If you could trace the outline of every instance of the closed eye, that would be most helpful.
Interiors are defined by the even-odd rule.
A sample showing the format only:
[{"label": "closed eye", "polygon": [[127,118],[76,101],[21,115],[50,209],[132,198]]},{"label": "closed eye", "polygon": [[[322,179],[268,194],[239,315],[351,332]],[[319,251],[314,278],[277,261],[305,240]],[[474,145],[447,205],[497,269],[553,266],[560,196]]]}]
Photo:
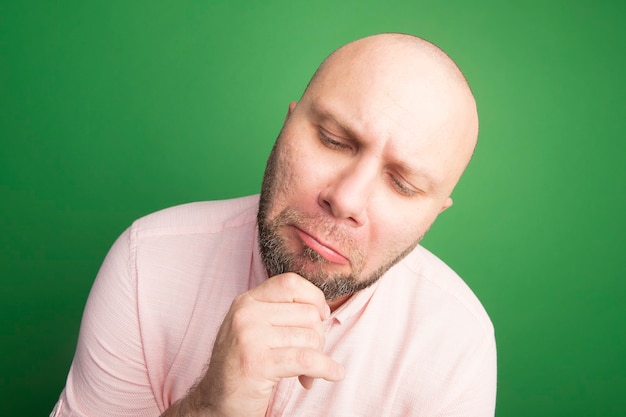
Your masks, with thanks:
[{"label": "closed eye", "polygon": [[334,149],[351,149],[351,145],[336,140],[330,137],[322,130],[320,130],[319,133],[320,140],[329,148]]},{"label": "closed eye", "polygon": [[398,192],[402,195],[409,197],[413,196],[419,193],[419,191],[412,187],[404,181],[394,176],[391,176],[390,180],[393,186],[396,190]]}]

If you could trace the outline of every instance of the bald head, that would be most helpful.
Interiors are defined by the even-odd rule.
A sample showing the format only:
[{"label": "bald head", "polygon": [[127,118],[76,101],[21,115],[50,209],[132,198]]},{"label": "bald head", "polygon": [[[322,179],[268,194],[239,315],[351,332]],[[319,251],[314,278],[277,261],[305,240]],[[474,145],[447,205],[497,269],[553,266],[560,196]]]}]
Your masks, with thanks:
[{"label": "bald head", "polygon": [[467,81],[458,67],[446,53],[432,43],[416,36],[394,33],[388,33],[366,37],[352,42],[338,49],[326,58],[315,73],[301,99],[301,103],[310,103],[331,100],[335,91],[342,91],[345,97],[355,108],[362,104],[377,107],[377,112],[363,113],[364,123],[375,126],[377,114],[397,121],[396,128],[402,130],[429,145],[434,153],[445,154],[445,161],[448,178],[454,186],[468,163],[475,147],[478,133],[478,119],[475,101]]},{"label": "bald head", "polygon": [[455,82],[469,90],[469,84],[459,68],[449,56],[437,46],[430,42],[422,38],[413,35],[397,33],[385,33],[370,36],[356,40],[345,45],[336,50],[327,57],[318,68],[311,80],[309,85],[313,84],[319,74],[322,73],[326,66],[332,64],[333,60],[345,58],[346,54],[367,51],[369,50],[374,51],[378,48],[384,49],[395,48],[402,53],[403,48],[406,53],[420,55],[434,64],[449,77],[451,82]]}]

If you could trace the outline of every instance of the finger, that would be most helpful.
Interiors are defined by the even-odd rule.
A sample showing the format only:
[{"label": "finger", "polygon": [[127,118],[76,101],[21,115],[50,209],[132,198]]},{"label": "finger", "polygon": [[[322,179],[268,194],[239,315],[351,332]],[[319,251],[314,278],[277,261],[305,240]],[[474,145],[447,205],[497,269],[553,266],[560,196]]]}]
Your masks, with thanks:
[{"label": "finger", "polygon": [[254,301],[249,303],[244,307],[236,309],[230,313],[227,329],[229,334],[237,339],[242,346],[254,346],[268,348],[295,347],[304,347],[321,350],[325,342],[325,333],[323,324],[315,307],[311,305],[292,303],[267,303]]},{"label": "finger", "polygon": [[241,294],[234,302],[228,317],[229,321],[233,327],[240,329],[251,329],[269,326],[280,327],[300,327],[313,329],[321,334],[325,333],[318,308],[310,304],[294,303],[282,303],[260,302],[253,299],[246,294]]},{"label": "finger", "polygon": [[[280,348],[272,349],[269,354],[270,359],[273,363],[271,368],[273,375],[268,377],[281,379],[284,378],[305,376],[311,378],[322,378],[328,381],[339,381],[343,379],[345,375],[345,368],[328,356],[316,350],[303,348]],[[309,383],[305,377],[305,383]]]},{"label": "finger", "polygon": [[299,327],[307,327],[323,329],[322,320],[318,308],[312,304],[296,303],[283,303],[261,302],[256,306],[258,317],[262,317],[264,321],[274,326]]},{"label": "finger", "polygon": [[325,299],[322,291],[306,279],[295,273],[285,273],[270,278],[257,287],[250,290],[247,294],[255,300],[260,301],[282,303],[301,303],[314,305],[318,310],[323,321],[330,315],[330,309]]},{"label": "finger", "polygon": [[324,333],[310,328],[294,327],[275,327],[270,330],[269,335],[266,335],[266,346],[271,349],[286,348],[292,347],[297,348],[307,348],[321,351],[325,342]]}]

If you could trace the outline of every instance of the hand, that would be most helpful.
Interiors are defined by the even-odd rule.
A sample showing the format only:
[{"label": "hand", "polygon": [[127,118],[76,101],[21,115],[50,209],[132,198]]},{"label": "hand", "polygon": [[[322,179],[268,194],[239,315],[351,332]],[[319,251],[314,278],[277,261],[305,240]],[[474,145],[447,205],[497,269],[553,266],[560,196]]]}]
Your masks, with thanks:
[{"label": "hand", "polygon": [[191,393],[195,398],[195,403],[219,416],[264,416],[273,388],[280,379],[297,376],[304,388],[309,389],[316,377],[332,381],[342,380],[344,373],[343,367],[321,352],[325,343],[322,321],[329,317],[330,310],[321,291],[298,274],[287,273],[270,278],[259,286],[237,297],[233,302],[217,335],[207,373]]}]

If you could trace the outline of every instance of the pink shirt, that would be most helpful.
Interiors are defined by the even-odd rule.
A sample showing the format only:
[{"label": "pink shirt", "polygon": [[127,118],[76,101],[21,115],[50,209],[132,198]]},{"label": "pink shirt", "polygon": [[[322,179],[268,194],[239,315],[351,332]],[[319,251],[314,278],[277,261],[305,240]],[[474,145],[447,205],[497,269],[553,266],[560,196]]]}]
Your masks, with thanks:
[{"label": "pink shirt", "polygon": [[[234,297],[259,284],[267,278],[258,250],[256,223],[258,195],[225,201],[194,203],[163,210],[136,221],[114,244],[101,267],[88,299],[81,326],[78,344],[66,385],[51,416],[157,416],[184,395],[202,373],[209,359],[215,335]],[[326,321],[326,352],[346,368],[345,380],[333,383],[317,379],[310,391],[303,390],[295,378],[283,379],[274,389],[267,416],[442,416],[494,416],[496,388],[496,354],[493,327],[483,308],[471,291],[453,271],[424,248],[418,247],[384,276],[378,283],[352,297]]]}]

